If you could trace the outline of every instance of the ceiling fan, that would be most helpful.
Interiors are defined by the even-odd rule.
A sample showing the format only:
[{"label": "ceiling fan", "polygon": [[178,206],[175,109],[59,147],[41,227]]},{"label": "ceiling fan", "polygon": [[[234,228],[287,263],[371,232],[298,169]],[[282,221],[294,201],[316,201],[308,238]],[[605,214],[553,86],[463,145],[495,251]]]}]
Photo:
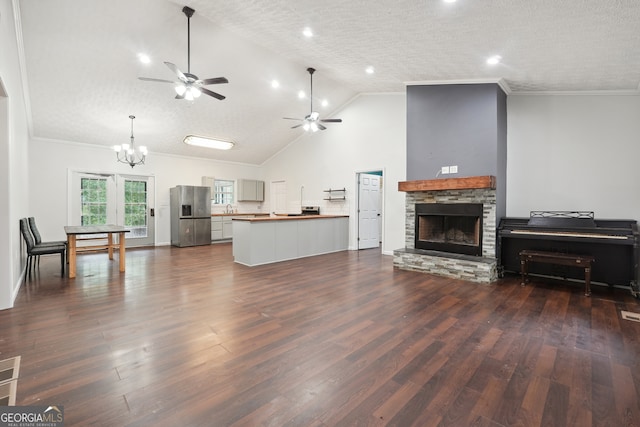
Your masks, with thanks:
[{"label": "ceiling fan", "polygon": [[200,80],[196,75],[190,73],[190,20],[195,10],[184,5],[182,12],[187,16],[188,38],[188,43],[187,72],[183,73],[177,66],[170,62],[164,62],[171,71],[178,77],[179,81],[177,82],[161,79],[143,77],[139,77],[140,80],[175,84],[176,95],[175,99],[186,99],[191,101],[203,93],[223,101],[226,97],[203,87],[205,85],[228,83],[227,77],[219,77]]},{"label": "ceiling fan", "polygon": [[292,120],[297,120],[303,122],[292,127],[292,129],[297,128],[302,126],[305,131],[310,131],[315,132],[319,130],[324,130],[327,128],[321,124],[324,123],[340,123],[343,121],[340,119],[319,119],[319,113],[313,110],[313,75],[316,70],[310,67],[311,68],[306,68],[310,75],[310,114],[303,119],[292,118],[286,117],[283,119]]}]

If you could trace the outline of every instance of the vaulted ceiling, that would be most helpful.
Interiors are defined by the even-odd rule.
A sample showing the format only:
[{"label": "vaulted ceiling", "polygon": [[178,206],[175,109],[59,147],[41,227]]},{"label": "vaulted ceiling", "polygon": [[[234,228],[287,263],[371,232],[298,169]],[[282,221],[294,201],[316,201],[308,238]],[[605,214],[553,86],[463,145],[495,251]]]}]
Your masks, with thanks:
[{"label": "vaulted ceiling", "polygon": [[[309,98],[299,99],[300,89],[309,94],[307,67],[314,67],[314,106],[324,118],[339,116],[339,109],[360,93],[404,92],[406,82],[459,82],[503,80],[511,92],[588,91],[624,91],[629,94],[640,89],[640,2],[633,0],[458,0],[452,4],[441,0],[322,1],[296,0],[197,0],[180,2],[171,0],[19,0],[18,4],[24,49],[24,64],[32,133],[37,138],[110,146],[128,141],[130,130],[129,114],[134,114],[136,143],[148,146],[149,151],[255,164],[260,164],[297,138],[310,137],[283,117],[303,117],[310,112]],[[230,83],[207,87],[227,97],[221,101],[204,95],[194,101],[176,100],[172,84],[138,80],[139,76],[175,81],[175,76],[162,62],[168,61],[187,71],[187,19],[181,11],[185,4],[197,11],[191,20],[191,72],[201,78],[226,76]],[[187,134],[205,135],[237,142],[231,151],[219,151],[187,146],[181,142]],[[491,66],[485,62],[491,55],[501,55],[501,63]],[[139,62],[141,52],[152,58],[149,64]],[[301,34],[306,26],[315,33],[310,39]],[[270,85],[274,79],[281,84],[276,90]],[[368,66],[374,67],[374,74],[364,73]],[[320,108],[322,98],[330,103]]]}]

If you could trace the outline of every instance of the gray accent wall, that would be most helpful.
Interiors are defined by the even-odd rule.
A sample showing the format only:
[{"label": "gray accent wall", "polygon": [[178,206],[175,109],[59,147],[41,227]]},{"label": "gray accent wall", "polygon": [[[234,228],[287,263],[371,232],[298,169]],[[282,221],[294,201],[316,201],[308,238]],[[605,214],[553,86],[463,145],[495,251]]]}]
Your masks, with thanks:
[{"label": "gray accent wall", "polygon": [[[507,110],[506,95],[497,83],[481,84],[421,85],[412,85],[407,87],[407,180],[426,180],[440,178],[454,178],[489,175],[496,176],[497,186],[497,219],[506,216]],[[443,175],[440,171],[443,166],[458,166],[458,173]]]},{"label": "gray accent wall", "polygon": [[507,180],[507,96],[498,86],[497,91],[497,141],[496,160],[497,164],[496,169],[496,198],[499,202],[496,207],[496,217],[498,220],[506,216]]}]

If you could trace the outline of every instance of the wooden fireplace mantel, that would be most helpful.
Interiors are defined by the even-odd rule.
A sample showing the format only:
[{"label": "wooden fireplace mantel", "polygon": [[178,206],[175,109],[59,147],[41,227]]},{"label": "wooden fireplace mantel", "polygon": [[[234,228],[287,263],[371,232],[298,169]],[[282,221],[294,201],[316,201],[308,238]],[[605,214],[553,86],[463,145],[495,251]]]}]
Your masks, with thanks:
[{"label": "wooden fireplace mantel", "polygon": [[398,182],[398,191],[407,192],[421,192],[426,191],[449,190],[476,189],[496,189],[496,181],[495,176],[473,176],[475,177],[451,178],[447,178],[428,180],[419,180]]}]

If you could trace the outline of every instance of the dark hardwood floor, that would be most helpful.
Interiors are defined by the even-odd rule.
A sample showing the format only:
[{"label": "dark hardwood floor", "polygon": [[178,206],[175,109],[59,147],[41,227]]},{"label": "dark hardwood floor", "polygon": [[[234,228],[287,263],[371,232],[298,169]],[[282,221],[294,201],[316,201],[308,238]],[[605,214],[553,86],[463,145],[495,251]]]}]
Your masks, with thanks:
[{"label": "dark hardwood floor", "polygon": [[204,247],[128,249],[126,273],[119,273],[117,261],[109,262],[105,253],[80,255],[76,280],[60,277],[58,258],[43,257],[38,275],[24,283],[13,309],[0,312],[0,359],[22,355],[16,405],[64,405],[65,425],[132,426],[568,426],[640,426],[640,324],[621,319],[621,310],[640,313],[640,303],[625,290],[594,286],[591,298],[584,297],[582,284],[552,283],[533,278],[531,284],[521,288],[518,276],[509,277],[494,285],[482,285],[394,269],[391,258],[375,250],[351,251],[251,268],[234,264],[229,243]]}]

